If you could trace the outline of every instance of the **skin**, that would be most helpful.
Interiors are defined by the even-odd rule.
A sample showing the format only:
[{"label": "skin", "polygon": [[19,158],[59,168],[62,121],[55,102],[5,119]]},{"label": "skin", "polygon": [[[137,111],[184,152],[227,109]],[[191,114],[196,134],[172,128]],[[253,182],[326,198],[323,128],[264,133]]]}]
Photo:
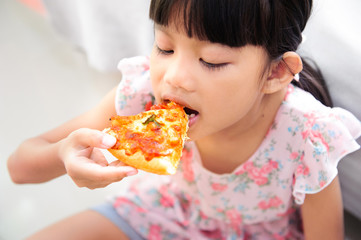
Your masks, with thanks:
[{"label": "skin", "polygon": [[[196,142],[204,160],[203,164],[211,171],[219,173],[229,172],[249,158],[261,143],[273,120],[278,108],[284,97],[286,87],[293,77],[284,68],[278,69],[276,74],[271,71],[264,72],[268,60],[264,49],[256,46],[247,46],[240,48],[234,48],[188,38],[184,32],[180,32],[173,26],[167,28],[155,25],[155,45],[151,57],[151,78],[155,96],[158,101],[171,99],[199,112],[196,120],[191,123],[187,135]],[[297,55],[289,53],[287,59],[298,58]],[[226,161],[219,161],[219,159],[226,159]],[[233,146],[245,146],[239,148]],[[282,72],[286,76],[281,76]]]},{"label": "skin", "polygon": [[[281,62],[270,62],[263,47],[247,46],[240,48],[233,48],[188,37],[182,30],[172,25],[165,27],[155,25],[155,42],[151,57],[151,79],[156,101],[173,100],[200,113],[191,122],[188,134],[190,138],[196,142],[203,160],[204,167],[216,173],[228,173],[248,159],[256,150],[264,138],[285,95],[287,86],[293,79],[292,73],[299,73],[303,67],[300,58],[294,51],[285,53],[283,58],[289,69]],[[117,161],[109,165],[105,160],[93,147],[110,148],[116,140],[100,131],[109,125],[108,117],[116,114],[114,105],[115,89],[104,98],[100,104],[88,112],[57,128],[24,142],[8,159],[8,168],[14,183],[44,182],[67,173],[79,187],[98,188],[121,180],[125,177],[136,174],[138,170],[124,165]],[[338,177],[324,190],[317,194],[307,195],[302,210],[304,229],[306,239],[343,239],[343,226],[342,205]],[[84,236],[84,226],[89,234],[94,237],[106,233],[118,239],[126,239],[123,233],[104,217],[92,211],[85,211],[58,223],[34,235],[34,239],[54,239],[65,232],[60,229],[67,229],[67,239],[78,239]]]}]

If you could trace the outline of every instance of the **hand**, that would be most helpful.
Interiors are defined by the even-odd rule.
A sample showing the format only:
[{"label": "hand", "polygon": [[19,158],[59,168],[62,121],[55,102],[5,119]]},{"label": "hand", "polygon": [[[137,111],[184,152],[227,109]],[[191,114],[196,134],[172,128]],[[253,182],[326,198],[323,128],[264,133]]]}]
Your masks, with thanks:
[{"label": "hand", "polygon": [[59,154],[63,162],[68,175],[70,176],[77,186],[92,189],[104,187],[114,182],[121,181],[124,177],[137,174],[137,169],[125,165],[119,161],[114,161],[110,165],[98,148],[105,149],[112,147],[116,143],[116,139],[112,136],[100,131],[82,128],[73,132],[66,138],[62,140]]}]

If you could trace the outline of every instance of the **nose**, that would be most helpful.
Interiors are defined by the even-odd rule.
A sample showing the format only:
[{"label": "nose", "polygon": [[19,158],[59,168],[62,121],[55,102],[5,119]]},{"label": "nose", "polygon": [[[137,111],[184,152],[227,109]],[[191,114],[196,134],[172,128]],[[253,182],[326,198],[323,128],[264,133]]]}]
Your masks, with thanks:
[{"label": "nose", "polygon": [[167,66],[163,77],[165,82],[175,88],[179,88],[184,90],[190,92],[194,91],[195,85],[195,79],[193,75],[194,70],[194,66],[192,67],[191,61],[188,59],[184,57],[180,56],[173,56]]}]

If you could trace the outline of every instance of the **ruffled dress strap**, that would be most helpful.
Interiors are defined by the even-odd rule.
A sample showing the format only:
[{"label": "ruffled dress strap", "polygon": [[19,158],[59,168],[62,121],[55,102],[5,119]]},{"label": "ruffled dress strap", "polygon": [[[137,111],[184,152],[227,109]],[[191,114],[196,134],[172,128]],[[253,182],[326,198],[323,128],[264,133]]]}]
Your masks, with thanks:
[{"label": "ruffled dress strap", "polygon": [[[296,98],[288,100],[303,99],[299,102],[296,102],[293,114],[293,121],[297,123],[297,132],[300,136],[301,141],[299,151],[294,153],[294,160],[297,161],[294,176],[294,180],[293,195],[297,204],[301,204],[304,202],[305,194],[310,194],[319,192],[330,184],[338,174],[337,166],[340,160],[346,155],[359,149],[359,144],[355,141],[361,134],[361,123],[355,116],[345,109],[325,107],[317,101],[308,93],[300,89],[296,88],[290,98]],[[298,95],[305,95],[301,97]]]},{"label": "ruffled dress strap", "polygon": [[145,56],[136,56],[138,57],[126,58],[121,60],[118,64],[118,68],[122,74],[122,79],[118,86],[116,93],[116,97],[115,102],[116,110],[118,115],[134,115],[139,113],[145,110],[149,110],[154,103],[155,99],[153,95],[152,90],[149,74],[149,58]]}]

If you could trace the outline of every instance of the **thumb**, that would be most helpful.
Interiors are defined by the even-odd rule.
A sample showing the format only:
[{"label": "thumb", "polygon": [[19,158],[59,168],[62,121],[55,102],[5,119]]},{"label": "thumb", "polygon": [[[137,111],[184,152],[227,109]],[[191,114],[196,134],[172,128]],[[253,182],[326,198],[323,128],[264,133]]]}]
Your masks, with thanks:
[{"label": "thumb", "polygon": [[115,144],[117,140],[115,137],[101,131],[90,129],[84,128],[75,131],[69,136],[77,142],[82,146],[85,147],[95,147],[105,149],[107,149],[111,147]]},{"label": "thumb", "polygon": [[102,147],[104,147],[106,149],[111,147],[114,146],[117,141],[117,139],[113,136],[105,133],[101,134],[103,135],[102,138],[101,143]]}]

